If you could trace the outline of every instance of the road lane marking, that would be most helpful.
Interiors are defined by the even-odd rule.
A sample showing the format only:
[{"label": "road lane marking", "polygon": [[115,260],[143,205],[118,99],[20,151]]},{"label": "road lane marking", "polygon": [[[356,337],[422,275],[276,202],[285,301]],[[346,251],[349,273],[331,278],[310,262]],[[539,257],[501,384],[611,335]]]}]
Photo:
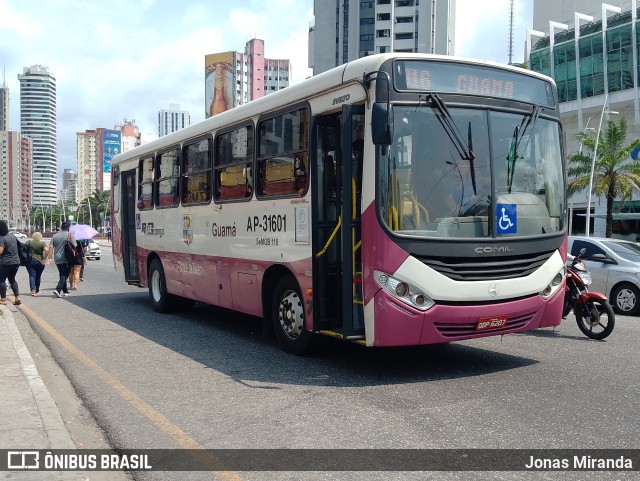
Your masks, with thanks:
[{"label": "road lane marking", "polygon": [[[184,449],[205,449],[204,447],[161,413],[142,399],[136,394],[111,375],[90,357],[83,352],[30,308],[23,304],[20,308],[22,312],[32,319],[67,351],[93,372],[118,394],[122,398],[159,428],[167,433]],[[232,471],[219,471],[215,474],[225,481],[245,481],[242,477]]]}]

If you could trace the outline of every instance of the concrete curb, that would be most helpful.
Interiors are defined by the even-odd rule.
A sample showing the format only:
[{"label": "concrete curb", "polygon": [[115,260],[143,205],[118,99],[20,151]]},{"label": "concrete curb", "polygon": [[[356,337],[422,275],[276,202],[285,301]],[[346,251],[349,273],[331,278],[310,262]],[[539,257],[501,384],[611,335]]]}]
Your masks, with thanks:
[{"label": "concrete curb", "polygon": [[[64,423],[58,408],[38,372],[34,362],[25,344],[15,323],[11,310],[6,306],[0,306],[2,313],[1,319],[6,328],[22,369],[22,373],[27,382],[36,405],[45,432],[45,436],[48,440],[52,449],[77,449]],[[23,448],[32,448],[35,446],[26,446]]]}]

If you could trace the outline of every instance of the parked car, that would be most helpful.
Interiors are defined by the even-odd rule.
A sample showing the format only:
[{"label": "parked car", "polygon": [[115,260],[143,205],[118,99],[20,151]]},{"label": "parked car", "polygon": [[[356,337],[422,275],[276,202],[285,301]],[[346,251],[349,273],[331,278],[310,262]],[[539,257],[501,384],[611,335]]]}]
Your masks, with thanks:
[{"label": "parked car", "polygon": [[24,234],[19,232],[11,231],[13,232],[9,232],[14,235],[19,241],[24,242],[27,240],[27,235]]},{"label": "parked car", "polygon": [[98,244],[92,240],[90,240],[88,246],[88,248],[86,256],[87,259],[92,259],[99,260],[101,256],[101,250]]},{"label": "parked car", "polygon": [[637,315],[640,311],[640,245],[630,241],[618,239],[577,236],[569,236],[568,252],[576,257],[582,248],[586,249],[585,253],[582,258],[591,274],[593,281],[589,289],[591,291],[600,292],[608,296],[610,303],[616,312],[626,315]]}]

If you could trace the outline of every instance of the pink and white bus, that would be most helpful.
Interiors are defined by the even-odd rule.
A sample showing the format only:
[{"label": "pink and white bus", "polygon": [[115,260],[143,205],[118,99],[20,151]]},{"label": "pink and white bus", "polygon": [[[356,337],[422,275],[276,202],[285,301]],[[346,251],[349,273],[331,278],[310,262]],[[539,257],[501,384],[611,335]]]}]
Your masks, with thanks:
[{"label": "pink and white bus", "polygon": [[393,53],[364,57],[116,156],[112,168],[112,218],[114,263],[126,282],[148,288],[154,310],[162,312],[202,302],[262,317],[286,352],[305,352],[315,332],[370,346],[392,346],[440,343],[523,331],[558,325],[561,319],[566,251],[566,205],[562,134],[556,88],[551,78],[515,67],[453,57]]}]

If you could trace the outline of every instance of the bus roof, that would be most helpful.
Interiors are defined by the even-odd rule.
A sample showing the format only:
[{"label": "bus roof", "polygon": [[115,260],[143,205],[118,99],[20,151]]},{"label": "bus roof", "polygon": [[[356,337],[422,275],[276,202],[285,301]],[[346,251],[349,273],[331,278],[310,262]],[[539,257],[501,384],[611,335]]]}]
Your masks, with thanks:
[{"label": "bus roof", "polygon": [[556,85],[553,79],[540,73],[518,67],[490,61],[461,57],[431,54],[409,53],[387,53],[373,55],[357,59],[260,98],[218,114],[185,128],[120,154],[113,159],[112,164],[116,165],[132,158],[157,150],[161,150],[185,139],[195,138],[222,127],[272,111],[280,109],[284,103],[291,104],[303,101],[311,96],[330,90],[341,84],[362,80],[363,75],[378,70],[383,63],[392,59],[411,59],[432,60],[492,67],[515,72],[544,80]]}]

